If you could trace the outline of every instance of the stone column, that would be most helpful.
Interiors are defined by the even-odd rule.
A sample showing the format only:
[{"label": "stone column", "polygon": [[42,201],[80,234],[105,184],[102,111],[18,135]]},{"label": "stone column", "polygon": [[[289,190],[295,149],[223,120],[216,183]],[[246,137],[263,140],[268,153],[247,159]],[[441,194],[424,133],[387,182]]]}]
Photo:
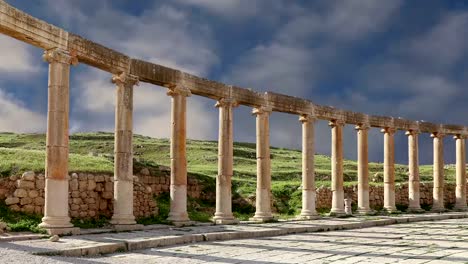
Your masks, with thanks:
[{"label": "stone column", "polygon": [[456,141],[456,191],[455,198],[456,196],[456,201],[454,209],[458,211],[467,211],[466,192],[466,150],[465,146],[466,142],[466,136],[462,135],[457,135],[453,137]]},{"label": "stone column", "polygon": [[76,64],[76,59],[72,58],[67,51],[55,49],[45,51],[43,58],[49,63],[48,100],[48,107],[47,124],[45,174],[46,179],[45,188],[45,202],[44,215],[42,222],[39,226],[46,229],[49,234],[59,234],[76,233],[77,231],[70,222],[68,201],[69,197],[68,157],[69,137],[69,84],[70,64]]},{"label": "stone column", "polygon": [[357,131],[358,164],[358,213],[363,214],[368,214],[372,213],[369,203],[369,190],[368,167],[368,132],[369,126],[365,124],[360,124],[355,127]]},{"label": "stone column", "polygon": [[425,211],[420,207],[420,186],[419,165],[418,142],[418,130],[409,130],[405,133],[408,137],[408,162],[409,172],[408,187],[409,203],[407,211],[410,212],[421,212]]},{"label": "stone column", "polygon": [[187,169],[186,146],[186,98],[191,95],[190,90],[181,86],[171,86],[168,90],[168,95],[172,97],[171,118],[171,141],[170,148],[171,170],[170,196],[171,198],[169,216],[167,220],[177,225],[181,225],[189,222],[187,210]]},{"label": "stone column", "polygon": [[436,212],[440,212],[445,211],[444,206],[444,165],[443,144],[443,140],[444,134],[439,132],[435,132],[430,135],[433,139],[433,149],[434,153],[433,170],[433,205],[431,211]]},{"label": "stone column", "polygon": [[269,116],[271,112],[271,108],[267,107],[260,107],[258,108],[254,108],[252,113],[256,116],[256,145],[257,167],[257,178],[256,201],[256,211],[254,217],[250,220],[259,221],[266,221],[274,219],[271,212],[271,165],[270,156],[269,133]]},{"label": "stone column", "polygon": [[233,217],[232,210],[231,180],[233,173],[233,108],[238,105],[231,99],[222,99],[217,102],[216,107],[219,108],[219,129],[218,152],[218,174],[216,180],[216,211],[213,220],[216,224],[229,224],[238,223],[238,220]]},{"label": "stone column", "polygon": [[136,224],[133,212],[133,146],[132,142],[133,130],[133,86],[138,83],[138,77],[123,73],[122,74],[113,76],[112,81],[116,86],[115,126],[114,161],[114,192],[113,215],[111,220],[111,224],[116,225],[132,225]]},{"label": "stone column", "polygon": [[384,209],[388,212],[392,213],[397,211],[395,204],[395,177],[394,172],[395,174],[394,167],[394,133],[396,132],[394,128],[385,128],[380,131],[384,134]]},{"label": "stone column", "polygon": [[329,124],[332,130],[331,163],[331,170],[332,176],[331,180],[332,202],[332,207],[329,215],[336,216],[341,216],[345,215],[344,204],[343,174],[343,147],[342,136],[343,132],[344,122],[337,120],[333,120],[329,122]]},{"label": "stone column", "polygon": [[316,211],[316,193],[315,184],[314,161],[314,157],[315,153],[314,148],[314,124],[315,120],[311,116],[307,115],[302,115],[299,119],[302,124],[302,208],[301,212],[299,216],[300,219],[315,219],[319,217]]}]

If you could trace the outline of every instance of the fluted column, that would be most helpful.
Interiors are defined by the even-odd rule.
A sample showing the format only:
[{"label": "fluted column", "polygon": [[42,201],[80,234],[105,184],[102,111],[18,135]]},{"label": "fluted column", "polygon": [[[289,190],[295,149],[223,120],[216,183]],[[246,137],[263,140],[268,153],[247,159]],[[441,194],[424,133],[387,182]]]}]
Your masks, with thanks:
[{"label": "fluted column", "polygon": [[233,108],[238,104],[231,99],[221,99],[216,104],[216,106],[219,110],[219,129],[218,152],[218,174],[216,180],[216,211],[212,221],[218,224],[230,224],[239,222],[234,217],[232,213],[232,207],[231,180],[233,173]]},{"label": "fluted column", "polygon": [[75,64],[77,61],[66,51],[58,49],[46,50],[43,57],[49,64],[48,102],[46,148],[45,177],[46,177],[45,190],[45,202],[44,215],[42,222],[39,226],[46,229],[51,234],[62,234],[73,232],[73,226],[70,222],[68,201],[69,195],[68,157],[69,151],[69,84],[70,64]]},{"label": "fluted column", "polygon": [[434,157],[433,166],[433,205],[431,211],[436,212],[440,212],[445,211],[444,204],[444,163],[443,144],[443,140],[444,134],[439,132],[435,132],[430,135],[433,139],[433,159]]},{"label": "fluted column", "polygon": [[111,222],[114,225],[132,225],[136,224],[133,212],[133,146],[132,142],[133,132],[133,88],[138,82],[138,77],[123,73],[122,74],[113,76],[112,81],[116,86],[115,126],[114,163],[114,202],[113,206],[114,210]]},{"label": "fluted column", "polygon": [[363,214],[368,214],[372,213],[369,202],[369,195],[368,162],[368,132],[369,126],[365,124],[360,124],[355,127],[357,131],[357,137],[358,159],[358,213]]},{"label": "fluted column", "polygon": [[454,209],[460,211],[467,211],[466,192],[466,146],[465,148],[466,140],[466,136],[462,135],[457,135],[453,137],[456,141],[456,192],[455,194],[456,200]]},{"label": "fluted column", "polygon": [[395,204],[395,172],[394,165],[395,167],[394,160],[394,133],[396,132],[394,128],[385,128],[380,131],[384,134],[384,209],[391,213],[397,211]]},{"label": "fluted column", "polygon": [[307,115],[302,115],[299,119],[302,124],[302,209],[299,218],[304,219],[315,219],[319,217],[316,211],[316,195],[315,184],[314,161],[314,157],[315,153],[314,148],[314,124],[315,120],[311,116]]},{"label": "fluted column", "polygon": [[170,194],[171,199],[169,216],[167,220],[175,224],[182,224],[189,221],[187,210],[187,169],[186,146],[186,98],[191,95],[190,90],[182,86],[172,86],[168,88],[168,95],[172,97],[171,102],[171,138],[170,149],[171,171]]},{"label": "fluted column", "polygon": [[343,132],[344,122],[337,120],[333,120],[329,122],[332,131],[331,162],[331,169],[332,177],[331,181],[332,201],[332,207],[329,215],[336,216],[341,216],[345,215],[344,204],[343,174],[343,145],[342,138]]},{"label": "fluted column", "polygon": [[271,112],[271,108],[267,107],[260,107],[258,108],[254,108],[252,113],[256,116],[256,145],[257,167],[257,178],[256,201],[256,211],[252,220],[259,221],[267,221],[273,219],[271,211],[271,165],[270,156],[269,133],[269,116]]},{"label": "fluted column", "polygon": [[424,211],[420,206],[420,183],[419,168],[418,135],[419,131],[415,130],[409,130],[405,133],[408,137],[408,166],[409,170],[408,189],[409,201],[408,208],[407,212],[420,212]]}]

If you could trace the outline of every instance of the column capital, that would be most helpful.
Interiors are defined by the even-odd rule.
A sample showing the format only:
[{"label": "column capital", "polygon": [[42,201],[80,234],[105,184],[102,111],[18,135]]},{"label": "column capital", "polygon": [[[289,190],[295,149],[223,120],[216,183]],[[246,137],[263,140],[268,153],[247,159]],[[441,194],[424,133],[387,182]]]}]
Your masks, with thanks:
[{"label": "column capital", "polygon": [[253,108],[252,113],[254,115],[270,114],[272,111],[272,107],[268,106],[260,106],[262,107],[257,107]]},{"label": "column capital", "polygon": [[232,108],[240,106],[239,105],[239,103],[235,100],[232,98],[221,98],[216,102],[215,107],[219,108],[222,107],[232,107]]},{"label": "column capital", "polygon": [[329,126],[333,128],[333,127],[340,126],[344,126],[345,124],[346,123],[342,120],[334,119],[336,120],[330,120],[328,124]]},{"label": "column capital", "polygon": [[415,136],[421,133],[419,132],[421,131],[414,129],[409,129],[411,130],[407,130],[405,133],[406,136]]},{"label": "column capital", "polygon": [[165,85],[166,88],[167,86],[168,92],[167,90],[167,95],[172,97],[178,95],[189,97],[192,95],[190,89],[184,86],[180,85]]},{"label": "column capital", "polygon": [[442,138],[446,135],[444,133],[440,132],[432,132],[430,136],[432,137],[430,138]]},{"label": "column capital", "polygon": [[382,133],[386,133],[392,135],[394,135],[397,130],[395,128],[391,127],[384,127],[386,128],[382,128],[381,131]]},{"label": "column capital", "polygon": [[302,114],[301,116],[300,114],[299,121],[302,123],[313,122],[317,119],[313,116],[308,114]]},{"label": "column capital", "polygon": [[78,60],[76,56],[72,54],[65,50],[54,48],[56,49],[53,49],[45,50],[43,56],[44,61],[48,62],[49,63],[61,63],[65,64],[76,65],[78,64]]},{"label": "column capital", "polygon": [[462,139],[462,140],[467,138],[467,135],[457,134],[452,137],[455,139]]},{"label": "column capital", "polygon": [[357,131],[364,130],[368,130],[370,129],[370,125],[367,123],[359,123],[361,124],[357,124],[355,127],[355,130],[359,130]]},{"label": "column capital", "polygon": [[138,76],[133,75],[126,73],[120,73],[122,74],[117,74],[113,75],[111,80],[112,82],[113,83],[119,86],[130,86],[139,85],[139,80]]}]

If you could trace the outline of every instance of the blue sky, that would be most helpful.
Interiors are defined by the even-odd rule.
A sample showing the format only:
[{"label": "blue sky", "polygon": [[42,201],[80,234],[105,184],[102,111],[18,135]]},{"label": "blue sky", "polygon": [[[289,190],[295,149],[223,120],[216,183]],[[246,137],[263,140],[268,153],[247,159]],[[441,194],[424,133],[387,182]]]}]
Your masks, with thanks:
[{"label": "blue sky", "polygon": [[[466,1],[338,0],[317,1],[263,0],[190,0],[142,1],[106,0],[92,1],[40,0],[32,1],[6,0],[12,5],[37,17],[132,56],[181,69],[200,76],[261,91],[273,91],[306,98],[316,103],[366,113],[445,123],[466,124],[468,89],[468,5]],[[42,51],[1,35],[0,42],[0,131],[35,132],[45,131],[47,84],[47,64],[41,60]],[[109,74],[84,65],[72,68],[71,93],[71,131],[112,131],[114,124],[113,113],[114,91]],[[158,137],[169,137],[170,101],[163,88],[142,83],[135,91],[135,133]],[[218,122],[214,101],[194,96],[189,99],[188,134],[191,139],[216,139]],[[301,132],[297,116],[273,112],[271,119],[271,145],[300,148]],[[255,120],[246,106],[235,110],[235,141],[255,141]],[[330,153],[330,132],[325,121],[318,121],[316,136],[317,153]],[[378,129],[372,129],[370,135],[370,160],[382,161],[383,136]],[[356,133],[351,125],[345,128],[345,157],[356,158]],[[420,139],[420,163],[432,163],[432,144],[428,134],[421,134]],[[407,139],[401,130],[396,136],[396,161],[407,163]],[[454,146],[452,137],[446,137],[445,162],[454,162]]]}]

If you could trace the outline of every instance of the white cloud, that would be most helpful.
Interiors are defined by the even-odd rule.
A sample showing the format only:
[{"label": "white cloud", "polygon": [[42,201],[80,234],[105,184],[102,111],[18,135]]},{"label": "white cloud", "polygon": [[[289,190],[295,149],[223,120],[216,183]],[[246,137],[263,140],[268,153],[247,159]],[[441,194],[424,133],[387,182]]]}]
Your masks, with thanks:
[{"label": "white cloud", "polygon": [[5,131],[22,133],[31,132],[44,132],[47,124],[46,121],[47,121],[46,117],[27,108],[27,106],[22,102],[16,99],[11,95],[6,93],[0,88],[0,131]]},{"label": "white cloud", "polygon": [[5,74],[29,74],[38,72],[40,68],[42,61],[36,61],[32,53],[32,49],[26,44],[10,37],[0,34],[0,59],[0,74],[4,74],[8,77],[9,76]]}]

